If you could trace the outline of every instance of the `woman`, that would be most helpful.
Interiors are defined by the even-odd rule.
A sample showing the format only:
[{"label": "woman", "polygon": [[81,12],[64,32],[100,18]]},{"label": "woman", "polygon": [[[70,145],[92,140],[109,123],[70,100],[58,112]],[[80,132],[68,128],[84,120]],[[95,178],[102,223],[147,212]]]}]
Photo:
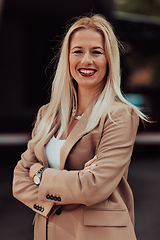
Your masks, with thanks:
[{"label": "woman", "polygon": [[127,174],[140,116],[144,120],[145,116],[136,108],[126,101],[120,92],[120,74],[119,53],[117,41],[110,24],[100,15],[80,18],[70,27],[64,39],[56,72],[54,79],[50,103],[39,110],[31,141],[29,141],[27,151],[22,154],[22,158],[18,163],[14,171],[13,190],[14,196],[36,212],[34,223],[34,240],[49,239],[61,240],[95,240],[99,239],[104,240],[135,240],[133,199],[132,192],[127,182]]}]

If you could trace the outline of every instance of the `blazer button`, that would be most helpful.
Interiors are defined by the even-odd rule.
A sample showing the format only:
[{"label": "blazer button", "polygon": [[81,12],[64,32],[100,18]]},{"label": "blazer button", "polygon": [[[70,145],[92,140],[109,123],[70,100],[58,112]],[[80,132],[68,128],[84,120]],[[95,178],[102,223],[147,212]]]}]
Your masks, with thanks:
[{"label": "blazer button", "polygon": [[62,211],[61,208],[58,208],[55,213],[56,215],[60,215]]},{"label": "blazer button", "polygon": [[57,200],[58,201],[60,202],[61,201],[61,197],[58,197]]},{"label": "blazer button", "polygon": [[44,210],[43,206],[41,209],[41,212],[45,211]]},{"label": "blazer button", "polygon": [[34,208],[36,209],[37,205],[35,203],[33,207]]},{"label": "blazer button", "polygon": [[46,196],[47,199],[50,199],[50,195],[48,193]]},{"label": "blazer button", "polygon": [[54,199],[53,195],[50,195],[50,199],[53,200]]},{"label": "blazer button", "polygon": [[35,204],[34,207],[37,211],[39,208],[40,207]]},{"label": "blazer button", "polygon": [[53,198],[54,201],[57,201],[57,197],[55,195]]},{"label": "blazer button", "polygon": [[39,212],[40,208],[38,205],[36,208]]},{"label": "blazer button", "polygon": [[41,211],[42,209],[41,205],[38,210]]}]

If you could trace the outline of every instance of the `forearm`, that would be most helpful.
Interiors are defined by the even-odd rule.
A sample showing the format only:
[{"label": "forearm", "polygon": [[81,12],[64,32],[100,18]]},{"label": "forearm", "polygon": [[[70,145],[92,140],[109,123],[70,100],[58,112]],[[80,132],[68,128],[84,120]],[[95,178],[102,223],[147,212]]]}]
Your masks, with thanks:
[{"label": "forearm", "polygon": [[[46,217],[47,217],[54,203],[52,202],[47,202],[43,201],[38,198],[38,186],[36,186],[30,178],[29,175],[29,170],[24,168],[21,161],[19,161],[14,171],[13,186],[13,196],[30,208],[34,211]],[[37,206],[36,208],[34,207]]]},{"label": "forearm", "polygon": [[[43,175],[41,183],[39,187],[39,199],[45,201],[45,200],[54,202],[55,205],[60,204],[64,205],[71,204],[77,204],[92,205],[102,201],[109,197],[116,187],[120,181],[125,171],[129,164],[131,152],[132,152],[132,147],[129,148],[125,156],[123,153],[123,161],[119,161],[119,157],[118,150],[117,154],[117,158],[114,163],[111,159],[110,161],[108,156],[99,159],[96,166],[88,171],[87,170],[77,171],[71,171],[52,169],[46,169]],[[61,201],[54,201],[54,199],[47,199],[47,195],[51,195],[61,199]]]}]

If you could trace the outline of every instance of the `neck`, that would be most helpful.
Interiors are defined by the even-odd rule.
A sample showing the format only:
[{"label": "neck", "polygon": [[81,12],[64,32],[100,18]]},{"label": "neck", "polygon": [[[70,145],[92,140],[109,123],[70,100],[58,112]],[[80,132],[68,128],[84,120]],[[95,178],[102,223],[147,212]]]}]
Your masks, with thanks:
[{"label": "neck", "polygon": [[83,114],[88,107],[98,94],[97,91],[92,91],[87,89],[87,90],[78,89],[78,106],[76,115],[80,115]]}]

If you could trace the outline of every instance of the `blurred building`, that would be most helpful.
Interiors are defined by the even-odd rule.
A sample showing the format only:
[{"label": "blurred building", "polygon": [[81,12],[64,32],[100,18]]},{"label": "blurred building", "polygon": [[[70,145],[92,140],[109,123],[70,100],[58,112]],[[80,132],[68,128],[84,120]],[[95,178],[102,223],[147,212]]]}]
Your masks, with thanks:
[{"label": "blurred building", "polygon": [[155,131],[160,130],[160,44],[159,46],[160,38],[160,17],[147,16],[135,14],[120,12],[115,12],[114,15],[116,32],[124,47],[122,51],[121,67],[122,71],[122,88],[131,102],[141,108],[143,112],[151,117],[155,122],[154,124],[151,124],[149,130]]},{"label": "blurred building", "polygon": [[160,94],[159,66],[160,60],[159,54],[160,50],[159,42],[160,38],[160,20],[153,20],[148,17],[137,16],[132,14],[126,14],[119,12],[115,12],[114,1],[96,0],[81,1],[67,0],[62,0],[56,1],[48,0],[44,1],[32,0],[5,0],[1,5],[1,12],[0,39],[0,101],[1,105],[0,120],[0,132],[26,132],[31,130],[33,121],[36,115],[38,108],[49,101],[51,84],[50,77],[50,69],[45,75],[45,69],[55,54],[64,31],[67,21],[72,18],[88,12],[101,13],[113,24],[118,39],[124,43],[126,53],[122,54],[122,88],[132,102],[145,109],[145,113],[147,113],[158,121],[152,128],[156,130],[160,130],[160,126],[159,121],[160,117],[160,102],[159,98]]},{"label": "blurred building", "polygon": [[94,0],[85,1],[63,0],[56,1],[50,0],[5,0],[3,6],[1,27],[0,32],[0,101],[1,105],[0,120],[0,131],[6,132],[15,131],[30,131],[32,123],[39,107],[49,101],[49,98],[51,82],[49,81],[50,75],[49,70],[45,76],[45,69],[51,60],[55,55],[55,51],[52,51],[53,47],[57,50],[57,45],[60,41],[65,30],[66,22],[70,19],[91,11],[94,12],[101,13],[107,16],[108,20],[112,20],[112,12],[113,6],[112,1]]}]

